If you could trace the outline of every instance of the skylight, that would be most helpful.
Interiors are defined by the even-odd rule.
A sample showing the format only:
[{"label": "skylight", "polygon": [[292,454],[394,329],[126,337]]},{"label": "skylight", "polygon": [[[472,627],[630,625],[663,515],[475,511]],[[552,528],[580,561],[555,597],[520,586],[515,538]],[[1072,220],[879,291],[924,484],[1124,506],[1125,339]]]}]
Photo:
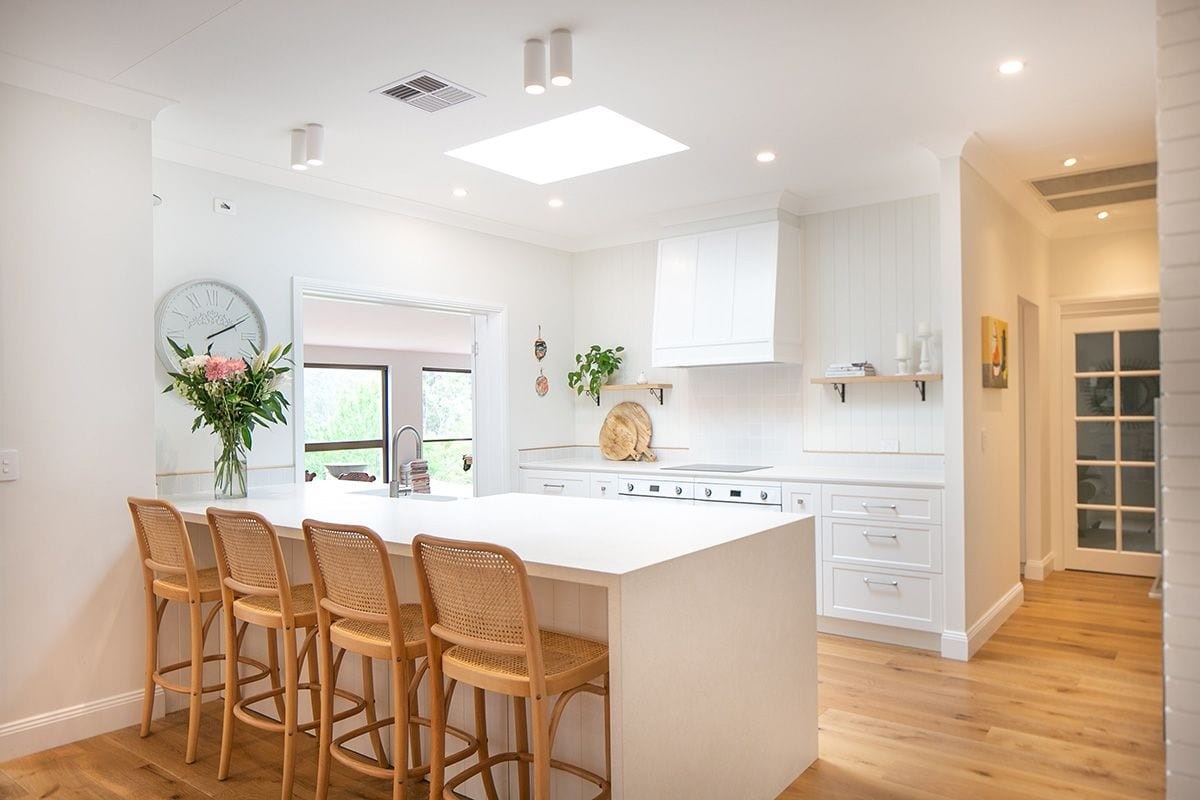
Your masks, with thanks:
[{"label": "skylight", "polygon": [[687,146],[602,106],[591,108],[517,130],[449,151],[447,155],[539,185],[550,183],[687,150]]}]

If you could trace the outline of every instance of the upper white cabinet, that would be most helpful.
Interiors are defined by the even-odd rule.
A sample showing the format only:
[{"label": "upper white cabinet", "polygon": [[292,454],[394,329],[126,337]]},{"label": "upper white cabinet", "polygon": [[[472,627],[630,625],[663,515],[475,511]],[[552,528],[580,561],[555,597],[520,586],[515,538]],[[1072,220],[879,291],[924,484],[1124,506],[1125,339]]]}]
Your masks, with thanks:
[{"label": "upper white cabinet", "polygon": [[659,243],[653,334],[653,366],[668,367],[784,362],[799,363],[801,358],[800,230],[784,221],[773,221],[663,239]]}]

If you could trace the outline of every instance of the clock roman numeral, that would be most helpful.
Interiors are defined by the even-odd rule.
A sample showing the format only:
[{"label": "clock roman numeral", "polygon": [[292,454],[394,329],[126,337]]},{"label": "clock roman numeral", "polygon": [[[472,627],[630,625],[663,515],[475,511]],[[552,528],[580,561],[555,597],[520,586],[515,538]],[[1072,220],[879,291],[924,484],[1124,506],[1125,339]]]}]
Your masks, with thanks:
[{"label": "clock roman numeral", "polygon": [[209,287],[206,291],[207,298],[209,306],[216,306],[219,301],[219,294],[217,290]]},{"label": "clock roman numeral", "polygon": [[184,332],[182,329],[174,329],[166,332],[166,335],[171,338],[177,340],[183,336]]},{"label": "clock roman numeral", "polygon": [[254,342],[257,338],[257,334],[250,332],[242,332],[241,337],[244,341]]},{"label": "clock roman numeral", "polygon": [[231,296],[225,308],[228,311],[232,306],[236,298],[233,296]]},{"label": "clock roman numeral", "polygon": [[186,297],[188,301],[192,304],[193,308],[198,309],[201,307],[201,303],[194,294],[187,294]]}]

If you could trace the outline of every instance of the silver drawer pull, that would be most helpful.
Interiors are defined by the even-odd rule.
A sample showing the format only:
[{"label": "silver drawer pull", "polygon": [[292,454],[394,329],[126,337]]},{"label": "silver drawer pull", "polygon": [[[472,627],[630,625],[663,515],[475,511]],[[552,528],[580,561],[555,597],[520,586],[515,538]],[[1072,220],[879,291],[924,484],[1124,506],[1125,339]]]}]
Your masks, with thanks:
[{"label": "silver drawer pull", "polygon": [[873,508],[878,509],[885,509],[893,511],[897,510],[897,504],[870,504],[864,501],[860,504],[864,510],[869,510]]},{"label": "silver drawer pull", "polygon": [[863,583],[870,585],[878,585],[894,587],[898,587],[898,580],[893,580],[889,581],[873,580],[870,578],[864,576]]},{"label": "silver drawer pull", "polygon": [[894,533],[889,534],[874,532],[866,530],[862,530],[862,536],[870,538],[885,538],[893,540],[897,540],[898,535]]},{"label": "silver drawer pull", "polygon": [[561,490],[565,489],[565,484],[558,484],[544,483],[542,488],[551,489],[556,489]]}]

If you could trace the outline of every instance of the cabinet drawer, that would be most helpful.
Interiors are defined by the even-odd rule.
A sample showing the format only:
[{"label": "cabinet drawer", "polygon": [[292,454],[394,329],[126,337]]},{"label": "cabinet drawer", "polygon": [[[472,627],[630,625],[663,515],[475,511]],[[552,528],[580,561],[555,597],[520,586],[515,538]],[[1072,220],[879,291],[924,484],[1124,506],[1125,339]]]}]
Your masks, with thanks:
[{"label": "cabinet drawer", "polygon": [[823,585],[824,591],[823,615],[919,630],[941,631],[942,585],[941,575],[921,575],[897,571],[868,570],[835,564],[825,564]]},{"label": "cabinet drawer", "polygon": [[541,472],[533,472],[522,469],[520,480],[520,489],[522,493],[543,494],[557,496],[588,497],[589,493],[588,482],[588,474],[582,473],[549,471]]},{"label": "cabinet drawer", "polygon": [[876,567],[941,572],[941,526],[906,525],[876,521],[872,519],[852,520],[831,517],[824,520],[823,551],[826,560],[857,563]]},{"label": "cabinet drawer", "polygon": [[785,483],[783,487],[784,499],[784,512],[820,515],[820,486],[815,484]]},{"label": "cabinet drawer", "polygon": [[823,492],[824,514],[856,518],[921,522],[941,524],[941,491],[937,489],[923,489],[891,487],[826,485]]}]

